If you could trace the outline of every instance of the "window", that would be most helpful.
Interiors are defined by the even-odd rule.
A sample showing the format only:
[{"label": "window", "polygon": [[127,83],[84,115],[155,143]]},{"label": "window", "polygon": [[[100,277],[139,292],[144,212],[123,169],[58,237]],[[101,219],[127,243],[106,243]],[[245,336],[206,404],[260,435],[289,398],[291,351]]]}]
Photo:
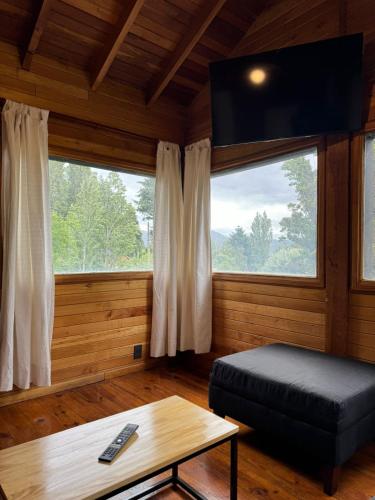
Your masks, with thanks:
[{"label": "window", "polygon": [[211,183],[211,205],[213,269],[220,272],[249,273],[268,275],[306,277],[317,278],[317,202],[318,198],[317,147],[304,151],[245,166],[240,169],[228,171],[213,176]]},{"label": "window", "polygon": [[79,273],[148,270],[152,269],[152,238],[154,195],[154,178],[111,170],[58,159],[50,159],[49,163],[52,218],[53,258],[55,273]]},{"label": "window", "polygon": [[363,194],[363,223],[362,232],[363,236],[362,253],[362,275],[365,280],[375,280],[375,134],[368,134],[365,139],[365,154],[364,171]]}]

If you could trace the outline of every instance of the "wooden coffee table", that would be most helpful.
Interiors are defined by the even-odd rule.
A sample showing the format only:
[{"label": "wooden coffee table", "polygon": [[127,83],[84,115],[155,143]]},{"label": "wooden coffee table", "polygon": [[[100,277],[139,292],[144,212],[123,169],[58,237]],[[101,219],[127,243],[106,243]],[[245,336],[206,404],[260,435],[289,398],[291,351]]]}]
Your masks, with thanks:
[{"label": "wooden coffee table", "polygon": [[[231,445],[230,496],[231,500],[237,499],[237,426],[177,396],[172,397],[61,432],[0,451],[0,477],[1,493],[5,499],[51,499],[55,500],[108,498],[170,469],[171,475],[131,498],[135,500],[170,484],[178,485],[196,499],[206,498],[181,479],[178,474],[178,465],[212,448],[229,441]],[[111,464],[98,463],[98,456],[127,423],[135,423],[139,425],[138,430]]]}]

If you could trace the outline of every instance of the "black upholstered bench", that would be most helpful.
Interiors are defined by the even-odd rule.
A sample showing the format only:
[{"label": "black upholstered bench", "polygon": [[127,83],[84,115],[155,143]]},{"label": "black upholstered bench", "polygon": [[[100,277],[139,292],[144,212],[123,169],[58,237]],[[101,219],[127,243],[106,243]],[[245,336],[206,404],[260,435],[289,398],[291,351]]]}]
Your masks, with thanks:
[{"label": "black upholstered bench", "polygon": [[324,487],[326,493],[332,495],[336,491],[340,466],[365,442],[375,438],[375,365],[282,344],[273,344],[215,359],[210,377],[209,396],[209,404],[215,413],[224,417],[229,416],[256,429],[262,430],[299,447],[317,459],[327,472]]}]

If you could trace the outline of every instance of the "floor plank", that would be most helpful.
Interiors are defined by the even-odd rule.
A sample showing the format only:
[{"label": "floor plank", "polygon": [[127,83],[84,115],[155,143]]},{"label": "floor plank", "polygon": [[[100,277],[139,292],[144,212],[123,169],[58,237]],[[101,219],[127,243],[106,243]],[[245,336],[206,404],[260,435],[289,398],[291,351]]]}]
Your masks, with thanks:
[{"label": "floor plank", "polygon": [[[50,434],[175,394],[179,395],[207,409],[207,379],[180,369],[157,368],[104,381],[0,408],[0,449]],[[261,499],[272,500],[316,500],[329,498],[323,494],[319,472],[313,462],[279,446],[265,436],[240,424],[239,455],[239,500]],[[181,466],[181,475],[210,499],[223,500],[228,499],[229,469],[229,445],[223,445]],[[334,498],[338,500],[368,500],[375,495],[375,443],[371,443],[360,451],[344,466],[339,489]],[[184,493],[169,488],[152,497],[153,499],[186,500],[190,497]],[[116,500],[125,500],[129,494],[116,495]],[[147,485],[140,485],[131,492],[140,491]]]}]

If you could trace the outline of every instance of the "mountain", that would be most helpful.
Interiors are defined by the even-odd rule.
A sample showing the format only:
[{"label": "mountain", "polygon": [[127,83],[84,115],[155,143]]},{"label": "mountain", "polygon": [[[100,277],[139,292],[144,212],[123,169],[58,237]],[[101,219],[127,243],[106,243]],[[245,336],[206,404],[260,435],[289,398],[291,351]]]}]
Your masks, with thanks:
[{"label": "mountain", "polygon": [[223,246],[223,244],[227,241],[228,237],[219,232],[212,230],[211,231],[211,238],[212,244],[219,248]]}]

